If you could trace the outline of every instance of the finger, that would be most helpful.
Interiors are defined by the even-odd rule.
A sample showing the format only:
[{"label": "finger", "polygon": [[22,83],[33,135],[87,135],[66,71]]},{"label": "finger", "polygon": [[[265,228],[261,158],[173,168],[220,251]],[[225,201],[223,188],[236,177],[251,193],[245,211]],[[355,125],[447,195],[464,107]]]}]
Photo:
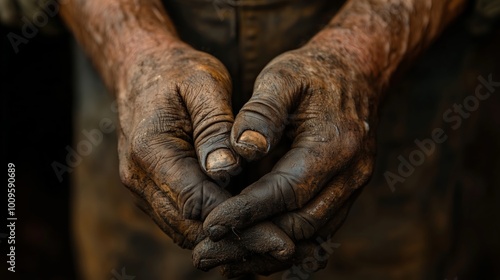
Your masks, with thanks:
[{"label": "finger", "polygon": [[229,139],[231,128],[234,121],[231,104],[231,82],[226,69],[215,59],[208,58],[201,63],[207,67],[199,69],[193,69],[193,74],[179,90],[192,121],[193,129],[193,138],[196,152],[203,170],[212,178],[219,181],[224,184],[231,175],[238,169],[239,157],[233,152]]},{"label": "finger", "polygon": [[193,249],[200,241],[206,237],[203,231],[201,222],[193,220],[185,219],[182,216],[174,206],[173,208],[171,201],[166,197],[162,191],[154,187],[154,183],[151,181],[148,183],[152,186],[152,190],[147,190],[148,194],[146,198],[148,202],[140,205],[146,205],[146,207],[140,207],[145,213],[149,215],[160,228],[171,237],[175,244],[179,245],[182,248]]},{"label": "finger", "polygon": [[331,219],[344,216],[342,209],[347,199],[349,198],[353,188],[349,187],[351,183],[347,176],[336,176],[333,181],[324,188],[321,192],[302,208],[292,212],[286,213],[273,219],[273,222],[286,232],[294,241],[298,241],[311,238]]},{"label": "finger", "polygon": [[[164,193],[163,191],[156,187],[155,183],[142,172],[135,172],[134,176],[129,177],[127,187],[129,187],[136,198],[136,202],[140,209],[150,216],[154,221],[167,235],[171,237],[173,241],[181,247],[191,249],[203,239],[206,237],[202,229],[202,224],[198,221],[184,219],[176,208]],[[120,159],[120,168],[121,172],[130,166],[128,161]]]},{"label": "finger", "polygon": [[204,219],[209,212],[217,205],[230,196],[222,189],[210,180],[202,171],[192,149],[191,145],[183,140],[166,135],[153,135],[149,136],[145,134],[146,139],[140,145],[133,148],[133,158],[143,170],[147,172],[159,188],[164,191],[175,204],[184,217],[188,219]]},{"label": "finger", "polygon": [[209,239],[206,239],[199,243],[193,251],[193,261],[195,266],[200,269],[207,270],[220,265],[232,262],[240,262],[247,257],[253,254],[264,255],[268,255],[279,261],[285,261],[291,258],[295,252],[295,245],[286,234],[270,222],[263,222],[252,227],[240,233],[236,232],[231,236],[218,242],[214,242]]},{"label": "finger", "polygon": [[[201,169],[192,144],[191,136],[191,122],[189,118],[189,114],[182,103],[170,99],[173,94],[167,95],[161,94],[173,89],[158,88],[158,96],[152,96],[154,103],[146,99],[136,101],[137,106],[142,106],[141,111],[150,116],[149,118],[140,118],[133,133],[134,137],[130,141],[131,160],[139,166],[172,201],[184,218],[191,219],[204,219],[213,208],[229,197],[229,194],[214,183],[208,177]],[[159,81],[151,81],[154,83]]]},{"label": "finger", "polygon": [[303,207],[295,211],[283,214],[272,221],[286,232],[295,242],[306,239],[310,239],[320,231],[324,231],[324,227],[331,234],[339,228],[345,219],[352,204],[354,202],[364,186],[368,183],[373,171],[373,154],[366,154],[354,167],[333,178],[321,192]]},{"label": "finger", "polygon": [[[319,118],[314,118],[310,121],[319,121],[314,124],[315,131],[307,130],[299,132],[289,152],[283,156],[275,166],[272,171],[253,184],[243,190],[240,194],[229,199],[217,206],[207,217],[204,223],[204,227],[212,240],[219,240],[232,228],[242,229],[257,222],[284,212],[288,212],[302,207],[323,188],[326,183],[339,171],[347,167],[357,151],[357,141],[353,140],[352,131],[342,131],[344,137],[339,137],[332,125],[325,122],[321,122]],[[304,126],[309,127],[308,121],[303,121]]]},{"label": "finger", "polygon": [[292,65],[283,66],[278,59],[264,69],[255,82],[254,92],[250,100],[241,109],[236,118],[231,134],[231,142],[235,150],[242,156],[248,160],[255,160],[267,154],[279,141],[286,125],[288,114],[301,95],[301,84],[298,78],[298,74],[293,72],[294,66]]},{"label": "finger", "polygon": [[207,238],[202,241],[194,248],[192,256],[193,260],[193,265],[200,270],[207,271],[222,264],[230,262],[240,261],[244,261],[251,253],[242,246],[241,246],[234,241],[230,241],[225,239],[218,242],[214,242]]}]

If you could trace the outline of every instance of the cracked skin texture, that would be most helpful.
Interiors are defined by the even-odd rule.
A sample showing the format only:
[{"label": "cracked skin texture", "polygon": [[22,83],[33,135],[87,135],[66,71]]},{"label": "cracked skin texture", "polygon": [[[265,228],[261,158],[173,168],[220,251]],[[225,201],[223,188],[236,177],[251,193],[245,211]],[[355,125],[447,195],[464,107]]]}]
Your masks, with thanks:
[{"label": "cracked skin texture", "polygon": [[[316,235],[326,236],[335,232],[345,219],[349,208],[370,177],[373,167],[377,109],[384,91],[394,74],[422,52],[461,11],[465,1],[372,0],[348,1],[327,26],[300,48],[282,54],[268,64],[256,79],[252,97],[234,118],[231,103],[231,80],[225,67],[214,57],[196,50],[180,40],[171,21],[159,1],[99,1],[70,0],[60,8],[63,18],[79,42],[90,56],[108,88],[117,97],[120,123],[119,138],[120,173],[123,182],[137,197],[142,209],[180,246],[193,249],[194,265],[204,269],[221,266],[224,274],[231,277],[250,272],[266,274],[283,269],[310,256]],[[277,148],[286,128],[290,129],[291,147],[270,172],[235,196],[217,184],[238,170],[243,160],[258,160]],[[236,232],[241,239],[236,239],[230,232]],[[245,242],[245,236],[251,237],[252,242]]]}]

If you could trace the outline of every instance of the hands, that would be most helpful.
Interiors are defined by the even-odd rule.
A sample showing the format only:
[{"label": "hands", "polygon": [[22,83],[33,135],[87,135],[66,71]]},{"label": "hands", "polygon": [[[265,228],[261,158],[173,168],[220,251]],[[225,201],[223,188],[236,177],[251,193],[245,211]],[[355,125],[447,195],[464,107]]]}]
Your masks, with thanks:
[{"label": "hands", "polygon": [[[250,272],[265,274],[281,270],[310,256],[316,247],[315,238],[333,233],[341,224],[357,192],[371,174],[374,154],[373,103],[374,90],[365,76],[356,71],[352,61],[338,50],[312,42],[300,49],[283,54],[268,65],[257,79],[253,97],[242,109],[234,122],[230,101],[231,82],[226,70],[219,61],[178,41],[145,50],[126,71],[117,93],[121,130],[119,139],[120,167],[123,182],[138,196],[143,208],[168,235],[182,247],[193,249],[193,262],[199,268],[206,270],[220,265],[228,277]],[[291,148],[279,161],[271,172],[232,198],[222,187],[239,167],[239,155],[248,160],[256,160],[264,156],[277,145],[287,127],[293,142]]]},{"label": "hands", "polygon": [[[141,201],[142,207],[173,240],[183,247],[194,249],[193,256],[196,267],[207,269],[220,265],[229,277],[248,272],[269,273],[283,269],[310,256],[318,244],[313,241],[315,237],[331,234],[341,225],[353,200],[372,172],[374,153],[374,136],[379,93],[402,62],[412,57],[436,35],[459,11],[463,0],[439,1],[430,8],[423,1],[349,1],[327,27],[303,48],[280,55],[264,69],[256,81],[253,97],[242,109],[233,124],[230,101],[230,78],[223,66],[211,56],[194,50],[180,41],[171,22],[157,0],[140,3],[130,0],[78,1],[68,0],[68,4],[61,7],[61,14],[80,42],[92,57],[105,82],[118,99],[121,130],[119,136],[120,173],[123,181]],[[286,130],[294,141],[289,150],[276,164],[271,172],[233,197],[214,182],[223,186],[239,167],[239,156],[249,160],[260,159],[274,149]],[[400,16],[388,17],[388,8]]]},{"label": "hands", "polygon": [[[121,128],[119,139],[120,173],[123,181],[139,199],[141,207],[179,246],[194,249],[193,258],[196,266],[205,270],[223,264],[223,271],[229,276],[250,272],[269,273],[281,270],[311,255],[316,245],[312,239],[320,233],[329,234],[339,227],[345,216],[357,189],[366,182],[371,171],[373,155],[373,136],[367,124],[370,120],[368,97],[371,93],[367,82],[354,75],[348,77],[347,62],[312,44],[280,56],[268,65],[257,80],[254,95],[238,115],[234,124],[230,101],[230,79],[224,67],[214,58],[179,42],[148,50],[128,71],[117,95]],[[239,167],[239,155],[250,160],[258,159],[268,153],[279,141],[287,124],[292,129],[290,135],[294,140],[291,150],[276,164],[274,170],[233,198],[221,187]],[[205,219],[205,231],[200,223]],[[233,228],[238,230],[238,236],[233,234]]]},{"label": "hands", "polygon": [[[353,69],[352,64],[342,53],[311,42],[303,48],[283,54],[271,62],[261,73],[256,81],[253,95],[237,116],[231,132],[231,143],[238,154],[248,160],[255,160],[263,157],[277,145],[286,128],[290,128],[289,135],[294,140],[291,148],[278,162],[270,173],[246,188],[239,194],[223,202],[212,210],[205,220],[204,227],[214,241],[220,240],[234,229],[241,230],[262,220],[273,220],[294,242],[309,241],[319,234],[327,235],[334,232],[341,224],[358,191],[368,181],[373,169],[375,145],[374,129],[369,126],[375,124],[371,100],[375,94],[368,80]],[[296,263],[300,256],[295,256]],[[282,270],[283,265],[277,267]]]},{"label": "hands", "polygon": [[[314,246],[314,237],[333,234],[342,223],[353,201],[372,173],[375,150],[375,128],[377,120],[377,109],[381,94],[396,70],[416,56],[463,9],[465,0],[438,1],[430,7],[421,1],[381,1],[348,1],[327,26],[302,48],[282,55],[275,59],[262,71],[255,84],[253,96],[236,117],[231,133],[231,143],[235,151],[247,160],[255,160],[263,157],[276,146],[287,127],[294,142],[288,152],[278,161],[273,170],[235,196],[219,204],[205,219],[203,226],[212,240],[220,240],[234,229],[244,229],[258,221],[271,220],[296,243],[296,254],[287,262],[277,263],[256,258],[243,265],[233,269],[239,273],[252,272],[269,273],[301,261],[310,250],[304,249],[303,244]],[[395,11],[399,17],[387,16]]]},{"label": "hands", "polygon": [[182,43],[178,42],[147,51],[129,70],[118,96],[120,124],[119,145],[120,171],[122,180],[139,199],[140,206],[181,247],[193,249],[201,241],[204,249],[210,248],[210,254],[215,254],[216,259],[197,259],[197,266],[208,269],[214,261],[235,258],[239,261],[247,255],[256,253],[267,254],[279,260],[286,260],[293,254],[295,246],[288,236],[270,222],[261,223],[242,232],[237,242],[230,239],[225,242],[215,243],[207,239],[200,221],[204,219],[212,209],[231,196],[221,186],[227,182],[227,178],[239,168],[239,157],[233,153],[229,138],[233,120],[230,101],[230,80],[226,70],[219,61]]},{"label": "hands", "polygon": [[[264,221],[238,233],[238,239],[229,238],[222,243],[215,243],[207,238],[201,222],[213,208],[231,196],[220,186],[227,184],[227,179],[239,170],[239,156],[234,152],[229,140],[233,119],[230,101],[231,82],[228,73],[219,61],[207,54],[197,51],[180,41],[170,20],[162,8],[160,1],[153,0],[140,3],[132,0],[75,1],[68,0],[67,4],[60,7],[62,17],[91,57],[104,82],[117,99],[119,112],[119,154],[121,179],[138,199],[139,205],[176,243],[185,248],[207,248],[219,259],[241,262],[246,255],[263,254],[278,261],[288,260],[294,254],[295,246],[289,237],[270,221]],[[198,258],[194,259],[198,267],[208,270],[214,262],[208,258]]]},{"label": "hands", "polygon": [[206,54],[196,51],[182,43],[174,43],[158,48],[153,48],[142,56],[128,72],[126,82],[118,96],[121,130],[119,142],[120,169],[122,180],[134,193],[144,201],[144,208],[167,233],[181,246],[191,248],[203,238],[200,224],[193,221],[203,219],[213,208],[229,197],[229,194],[210,180],[209,176],[216,180],[222,180],[239,167],[238,157],[233,154],[228,138],[233,121],[233,117],[230,105],[230,91],[231,83],[226,70],[216,59]]}]

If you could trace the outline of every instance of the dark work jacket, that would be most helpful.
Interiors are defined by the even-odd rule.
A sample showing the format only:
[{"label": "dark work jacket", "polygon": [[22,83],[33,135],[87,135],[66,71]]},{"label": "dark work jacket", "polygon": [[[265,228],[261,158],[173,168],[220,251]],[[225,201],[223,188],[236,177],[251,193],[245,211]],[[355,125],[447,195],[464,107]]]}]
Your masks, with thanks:
[{"label": "dark work jacket", "polygon": [[227,68],[232,78],[234,86],[233,97],[234,108],[240,108],[251,95],[254,81],[256,77],[266,64],[276,56],[288,50],[297,48],[306,42],[330,20],[338,10],[344,1],[311,0],[307,1],[289,0],[178,0],[164,0],[165,7],[176,27],[181,39],[198,49],[209,53],[220,59]]}]

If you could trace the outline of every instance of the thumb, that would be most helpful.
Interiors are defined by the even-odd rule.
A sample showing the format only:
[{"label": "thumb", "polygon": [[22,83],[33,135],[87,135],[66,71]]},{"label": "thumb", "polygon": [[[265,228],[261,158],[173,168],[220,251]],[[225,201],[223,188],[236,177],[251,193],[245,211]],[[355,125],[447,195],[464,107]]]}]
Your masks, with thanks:
[{"label": "thumb", "polygon": [[300,94],[300,84],[297,80],[296,74],[292,72],[294,68],[290,66],[285,66],[281,63],[274,63],[267,66],[258,77],[255,83],[254,92],[251,98],[243,107],[237,116],[231,132],[231,143],[238,154],[249,160],[255,160],[260,158],[267,154],[280,140],[284,129],[287,123],[288,115]]},{"label": "thumb", "polygon": [[193,251],[193,264],[198,268],[204,270],[208,270],[217,266],[232,263],[239,263],[252,255],[267,255],[280,262],[285,262],[291,259],[295,252],[295,245],[291,239],[282,231],[277,226],[270,222],[262,222],[239,233],[233,231],[234,235],[216,242],[206,238],[197,245]]},{"label": "thumb", "polygon": [[[231,105],[231,82],[226,70],[220,63],[215,63],[214,67],[208,67],[208,70],[204,68],[204,74],[198,76],[196,80],[189,84],[187,88],[180,90],[190,116],[193,127],[193,138],[196,152],[201,166],[204,172],[217,181],[221,185],[225,186],[228,182],[230,175],[234,175],[239,169],[239,157],[233,152],[229,138],[232,125],[234,121]],[[220,67],[223,69],[216,69]]]}]

